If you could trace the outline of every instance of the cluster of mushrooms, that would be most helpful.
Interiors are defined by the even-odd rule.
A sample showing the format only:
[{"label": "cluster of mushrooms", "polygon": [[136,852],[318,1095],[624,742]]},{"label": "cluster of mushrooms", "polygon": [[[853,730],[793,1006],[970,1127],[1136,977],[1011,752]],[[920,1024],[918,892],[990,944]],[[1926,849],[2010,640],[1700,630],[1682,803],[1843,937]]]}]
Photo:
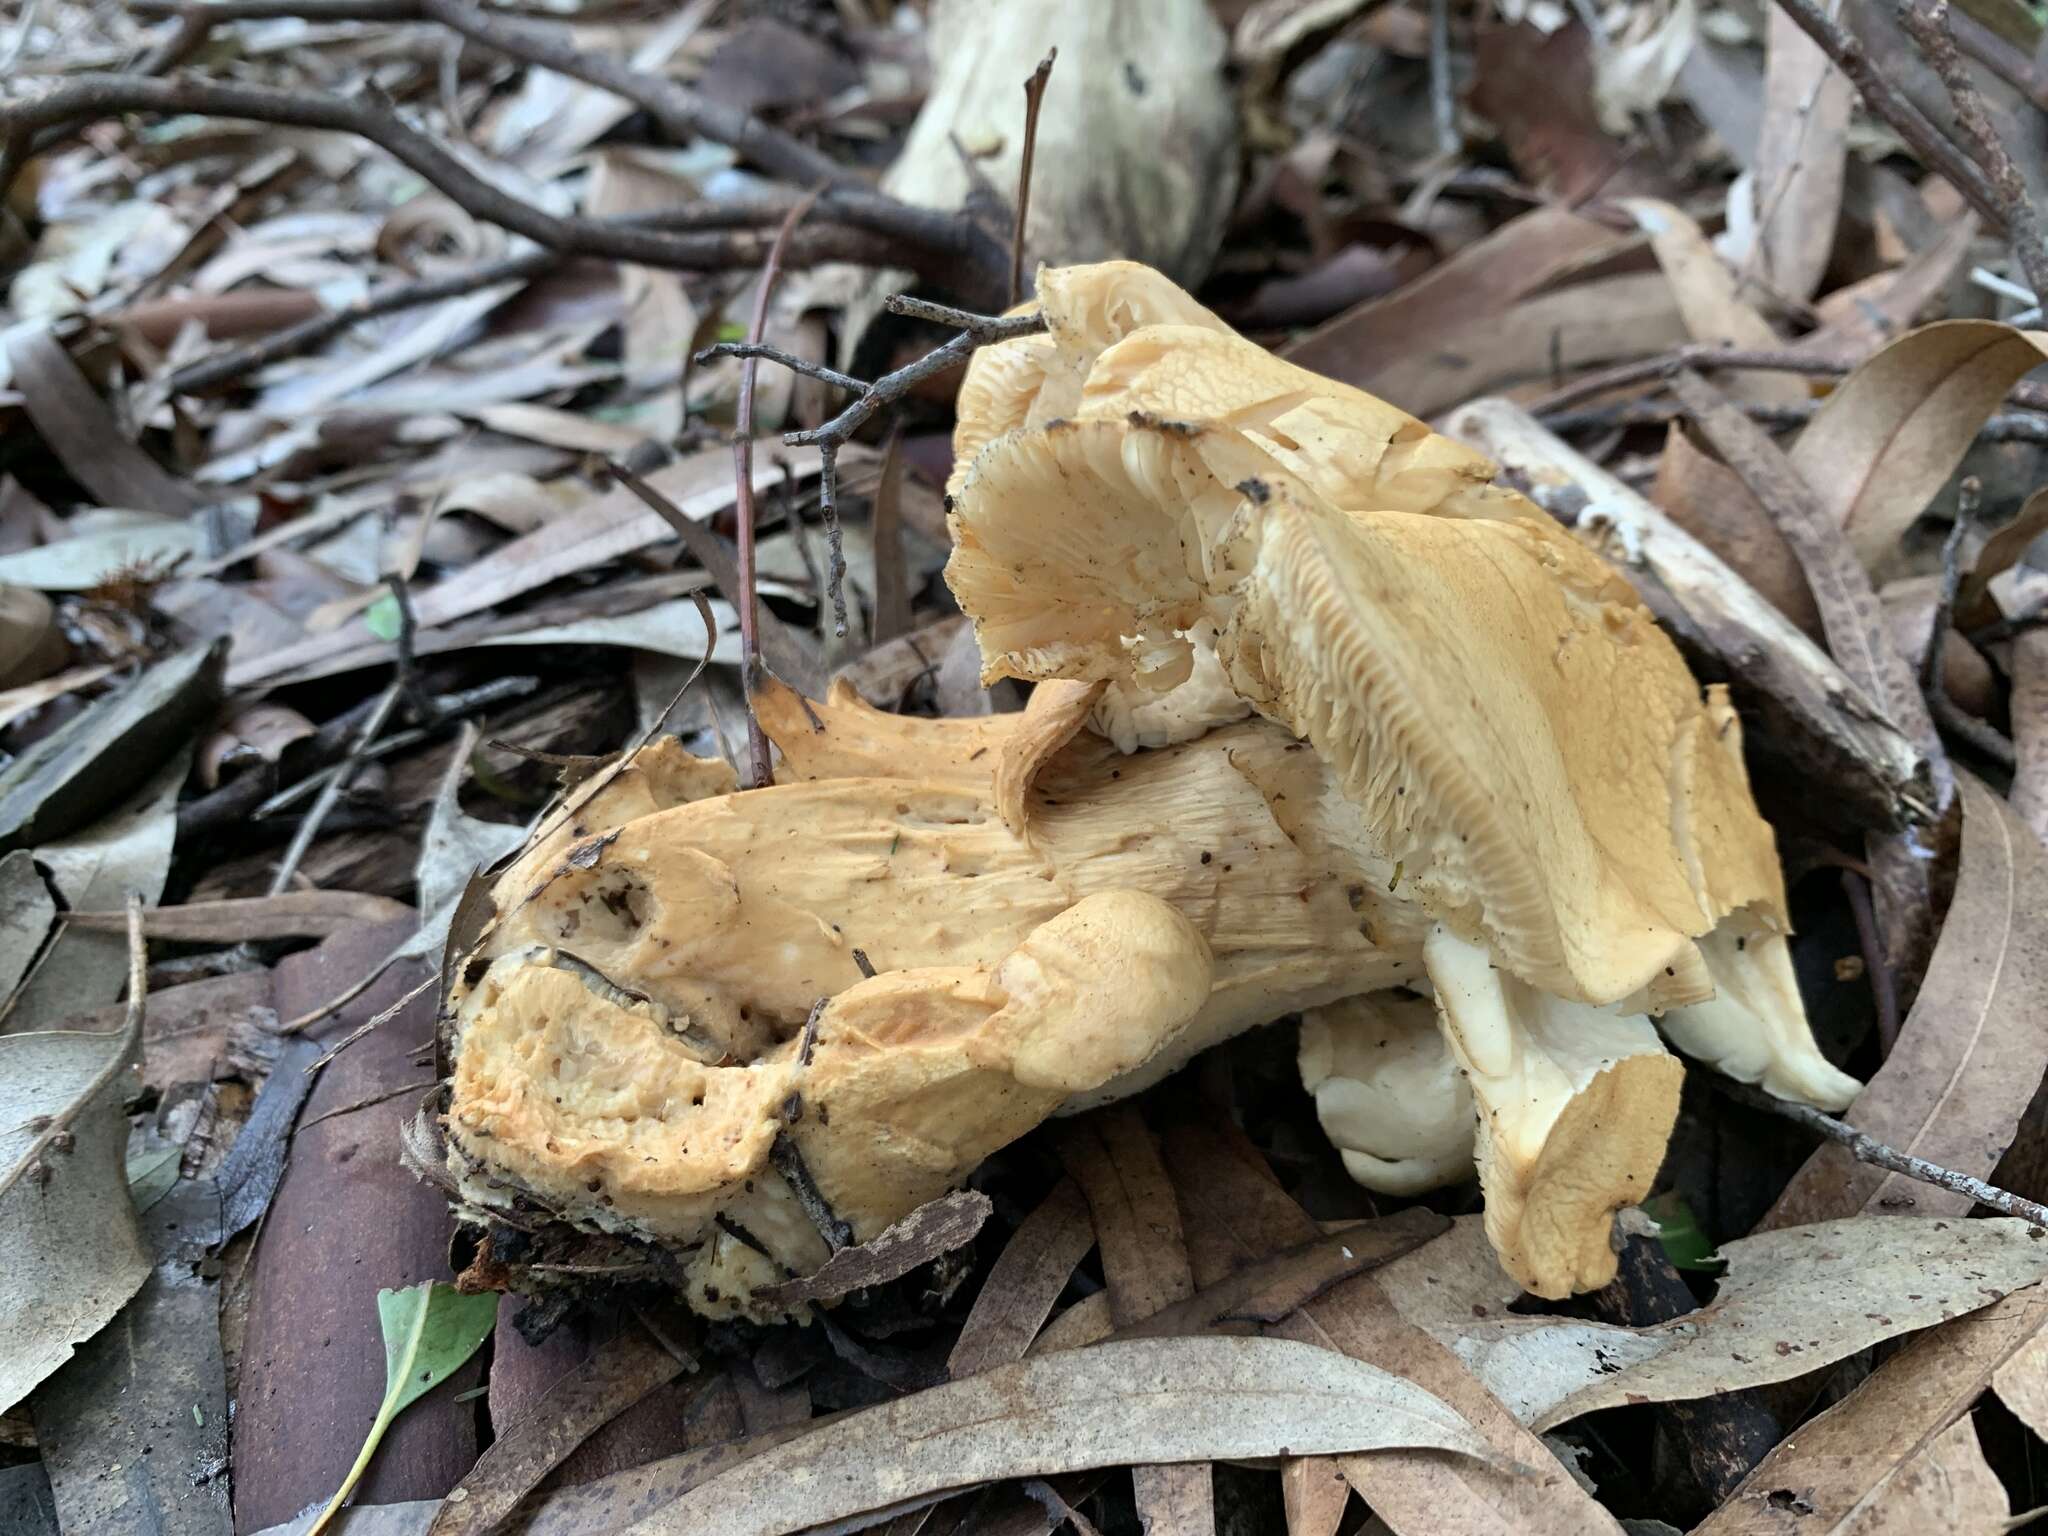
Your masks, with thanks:
[{"label": "cluster of mushrooms", "polygon": [[1790,966],[1783,873],[1747,783],[1738,720],[1719,688],[1703,691],[1627,585],[1464,448],[1375,398],[1276,360],[1147,267],[1110,263],[1040,272],[1046,331],[979,352],[960,391],[947,582],[978,633],[986,677],[1037,682],[1024,712],[970,720],[911,719],[871,709],[842,685],[816,706],[771,683],[755,702],[780,756],[775,785],[738,793],[729,768],[657,745],[568,809],[495,885],[496,921],[447,1000],[453,1076],[445,1123],[449,1168],[472,1217],[525,1207],[682,1254],[689,1301],[706,1315],[776,1316],[754,1293],[816,1269],[840,1242],[869,1240],[1046,1118],[1138,1091],[1230,1035],[1300,1014],[1300,1068],[1325,1130],[1361,1185],[1407,1196],[1478,1174],[1500,1263],[1529,1292],[1557,1298],[1613,1277],[1612,1213],[1648,1193],[1676,1115],[1683,1071],[1663,1041],[1776,1095],[1840,1109],[1858,1089],[1815,1048]]}]

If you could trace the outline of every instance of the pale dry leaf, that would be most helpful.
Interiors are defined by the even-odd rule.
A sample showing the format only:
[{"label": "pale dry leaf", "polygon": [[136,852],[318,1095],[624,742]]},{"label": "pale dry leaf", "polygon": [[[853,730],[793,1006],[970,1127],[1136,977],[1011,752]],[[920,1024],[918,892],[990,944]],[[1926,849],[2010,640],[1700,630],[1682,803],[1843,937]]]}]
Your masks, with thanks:
[{"label": "pale dry leaf", "polygon": [[40,329],[13,338],[8,347],[14,383],[40,436],[70,474],[105,506],[136,509],[181,518],[201,505],[201,498],[192,486],[170,474],[131,440],[104,401],[48,329]]},{"label": "pale dry leaf", "polygon": [[1827,269],[1841,206],[1847,161],[1847,132],[1855,94],[1847,78],[1781,8],[1772,7],[1766,23],[1766,67],[1762,121],[1751,188],[1758,233],[1756,252],[1763,278],[1777,294],[1797,303],[1811,299]]},{"label": "pale dry leaf", "polygon": [[1734,472],[1695,446],[1683,425],[1674,424],[1667,435],[1651,497],[1655,505],[1724,561],[1810,638],[1821,635],[1820,616],[1797,558],[1770,517]]},{"label": "pale dry leaf", "polygon": [[1842,1536],[1888,1536],[1901,1531],[1938,1531],[1947,1536],[2006,1536],[2012,1511],[2004,1486],[1985,1459],[1972,1421],[1966,1415],[1948,1427],[1870,1493],[1869,1499],[1838,1525]]},{"label": "pale dry leaf", "polygon": [[1899,339],[1854,370],[1828,398],[1791,450],[1792,464],[1813,489],[1827,518],[1846,533],[1851,547],[1866,569],[1875,569],[1894,555],[1901,536],[1951,477],[1980,428],[2016,382],[2048,359],[2048,333],[2026,332],[1992,321],[1952,320],[1925,326]]},{"label": "pale dry leaf", "polygon": [[1181,1338],[1119,1342],[1022,1361],[848,1415],[743,1462],[631,1528],[641,1536],[775,1536],[889,1506],[926,1493],[1018,1476],[1037,1476],[1102,1467],[1300,1453],[1333,1454],[1401,1446],[1484,1456],[1483,1442],[1448,1406],[1411,1383],[1336,1353],[1276,1338]]},{"label": "pale dry leaf", "polygon": [[1523,1421],[1541,1432],[1605,1408],[1631,1403],[1681,1401],[1794,1379],[1882,1341],[1972,1312],[2038,1280],[2048,1259],[2048,1236],[2014,1217],[1985,1221],[1909,1216],[1880,1220],[1860,1217],[1768,1232],[1722,1245],[1728,1268],[1708,1306],[1670,1322],[1636,1329],[1569,1318],[1525,1316],[1508,1311],[1519,1289],[1501,1273],[1475,1218],[1463,1219],[1457,1232],[1395,1262],[1379,1279],[1403,1315],[1451,1348]]},{"label": "pale dry leaf", "polygon": [[[78,833],[37,846],[36,858],[69,908],[105,909],[132,895],[153,904],[162,894],[176,837],[176,800],[189,766],[190,749],[179,749],[123,806]],[[123,933],[93,932],[65,927],[56,935],[0,1020],[0,1029],[15,1031],[50,1027],[116,1000],[125,981],[126,938]]]},{"label": "pale dry leaf", "polygon": [[2010,1411],[2038,1435],[2048,1439],[2048,1331],[2036,1333],[1995,1369],[1992,1378],[1993,1390]]},{"label": "pale dry leaf", "polygon": [[12,995],[47,938],[56,912],[54,899],[29,850],[19,848],[0,859],[0,1005]]},{"label": "pale dry leaf", "polygon": [[948,1359],[948,1374],[956,1379],[1022,1358],[1078,1265],[1094,1243],[1094,1231],[1086,1199],[1072,1179],[1063,1179],[1012,1235],[984,1281]]},{"label": "pale dry leaf", "polygon": [[[2010,1142],[2048,1063],[2048,949],[2039,920],[2048,907],[2048,854],[2007,803],[1965,773],[1957,779],[1963,815],[1957,885],[1926,976],[1891,1054],[1843,1118],[1881,1142],[1959,1172],[1987,1179]],[[1773,1206],[1765,1224],[1782,1226],[1869,1211],[1963,1214],[1970,1199],[1856,1162],[1841,1147],[1828,1143],[1811,1156]]]},{"label": "pale dry leaf", "polygon": [[197,523],[187,518],[110,508],[76,514],[68,521],[69,537],[0,557],[0,580],[46,591],[84,591],[103,584],[123,570],[146,569],[166,571],[198,549],[199,530]]},{"label": "pale dry leaf", "polygon": [[110,663],[73,668],[36,682],[0,691],[0,729],[5,727],[29,712],[65,695],[103,680],[120,669]]},{"label": "pale dry leaf", "polygon": [[[150,1262],[128,1191],[125,1166],[127,1126],[121,1109],[128,1073],[100,1077],[122,1044],[119,1034],[40,1031],[0,1036],[0,1185],[0,1252],[0,1333],[8,1342],[0,1357],[0,1409],[10,1408],[73,1354],[73,1348],[109,1321],[150,1273]],[[82,1100],[67,1150],[37,1150],[47,1118],[69,1111]]]},{"label": "pale dry leaf", "polygon": [[[1623,199],[1621,204],[1646,235],[1669,284],[1691,338],[1699,343],[1728,345],[1750,350],[1775,350],[1781,343],[1776,331],[1743,293],[1736,275],[1719,256],[1696,222],[1671,204],[1650,198]],[[1807,382],[1795,375],[1768,371],[1731,372],[1724,385],[1730,393],[1749,403],[1766,406],[1791,406],[1808,398]]]},{"label": "pale dry leaf", "polygon": [[[1848,1396],[1780,1443],[1732,1496],[1695,1529],[1693,1536],[1782,1536],[1790,1528],[1806,1536],[1870,1536],[1869,1527],[1853,1524],[1975,1403],[2001,1366],[2039,1337],[2048,1318],[2048,1297],[2035,1285],[1978,1312],[1924,1333],[1862,1381]],[[1895,1528],[1910,1531],[1946,1529],[1910,1520]]]}]

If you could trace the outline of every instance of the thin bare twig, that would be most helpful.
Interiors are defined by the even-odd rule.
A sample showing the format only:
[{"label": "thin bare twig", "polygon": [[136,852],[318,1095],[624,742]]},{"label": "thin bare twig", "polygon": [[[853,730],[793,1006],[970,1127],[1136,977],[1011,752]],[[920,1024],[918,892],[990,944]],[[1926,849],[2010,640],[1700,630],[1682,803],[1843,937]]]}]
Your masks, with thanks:
[{"label": "thin bare twig", "polygon": [[778,1133],[771,1144],[771,1161],[790,1188],[799,1206],[811,1220],[830,1250],[835,1253],[853,1244],[854,1236],[852,1227],[838,1217],[816,1184],[793,1138],[786,1133]]},{"label": "thin bare twig", "polygon": [[127,904],[128,969],[128,1004],[111,1053],[84,1088],[59,1113],[31,1121],[36,1136],[0,1183],[0,1195],[4,1195],[25,1174],[48,1177],[47,1154],[69,1151],[74,1141],[72,1128],[78,1117],[94,1104],[112,1081],[131,1064],[141,1040],[147,1000],[147,950],[143,930],[141,897],[131,892]]},{"label": "thin bare twig", "polygon": [[1944,734],[1961,741],[2010,772],[2015,762],[2014,744],[1995,728],[1965,712],[1948,694],[1944,666],[1956,599],[1962,579],[1961,553],[1982,487],[1975,476],[1966,476],[1961,483],[1957,514],[1944,544],[1940,577],[1930,631],[1921,662],[1919,682],[1936,723]]},{"label": "thin bare twig", "polygon": [[[643,71],[614,56],[581,50],[570,27],[460,0],[225,0],[197,5],[187,0],[132,0],[136,15],[173,15],[206,26],[242,21],[290,18],[313,22],[436,23],[487,49],[618,95],[646,111],[667,137],[679,143],[698,136],[722,143],[767,174],[803,185],[831,185],[833,217],[901,246],[912,268],[992,300],[999,291],[1004,253],[984,230],[952,213],[909,205],[867,186],[859,172],[752,114],[721,104],[664,75]],[[759,253],[733,266],[758,265]]]},{"label": "thin bare twig", "polygon": [[325,819],[362,765],[373,741],[388,720],[403,691],[402,681],[394,680],[384,691],[363,723],[343,760],[322,787],[319,795],[295,830],[270,884],[267,894],[278,895],[287,889],[299,864]]},{"label": "thin bare twig", "polygon": [[1940,77],[1955,109],[1958,125],[1969,141],[1976,160],[1987,176],[2016,259],[2037,299],[2048,301],[2048,244],[2044,244],[2041,226],[2023,178],[1995,128],[1950,29],[1948,0],[1904,0],[1898,11],[1903,28]]},{"label": "thin bare twig", "polygon": [[2048,1230],[2048,1207],[1929,1161],[1902,1152],[1811,1106],[1782,1100],[1753,1087],[1711,1074],[1707,1078],[1725,1096],[1799,1124],[1846,1149],[1855,1160],[1940,1188],[1965,1195],[1981,1205]]},{"label": "thin bare twig", "polygon": [[[80,75],[36,98],[0,103],[0,140],[12,145],[48,126],[130,111],[226,117],[351,134],[379,146],[474,216],[522,235],[557,254],[606,257],[664,269],[705,270],[758,264],[767,246],[758,230],[668,231],[643,223],[554,215],[503,190],[472,171],[430,135],[416,129],[379,101],[223,83],[186,77],[158,79],[132,75]],[[921,249],[859,227],[823,230],[801,249],[802,260],[848,259],[876,264],[904,263],[925,272],[957,273],[958,257]],[[9,175],[10,160],[0,159],[0,177]]]},{"label": "thin bare twig", "polygon": [[[737,521],[737,591],[731,595],[739,614],[742,645],[742,679],[746,710],[748,776],[744,788],[764,787],[773,781],[768,745],[752,703],[758,657],[757,636],[756,515],[753,488],[754,397],[758,358],[751,354],[741,361],[733,452],[735,467],[735,509]],[[819,193],[815,190],[789,210],[764,261],[757,285],[747,343],[756,348],[762,344],[772,297],[787,244]],[[835,582],[830,590],[843,630],[843,592]]]},{"label": "thin bare twig", "polygon": [[789,446],[817,446],[821,456],[820,507],[825,521],[830,554],[828,585],[833,597],[837,635],[845,636],[844,558],[837,506],[836,453],[884,407],[894,404],[924,382],[959,365],[980,347],[1046,330],[1043,315],[988,316],[899,294],[884,300],[889,312],[956,328],[959,333],[924,356],[868,384],[815,367],[780,350],[755,343],[719,343],[695,355],[699,364],[717,355],[767,359],[854,392],[854,399],[831,419],[813,429],[784,433],[783,442]]},{"label": "thin bare twig", "polygon": [[1429,15],[1429,78],[1432,118],[1439,154],[1454,155],[1462,145],[1457,123],[1451,55],[1451,38],[1448,0],[1431,0]]},{"label": "thin bare twig", "polygon": [[1010,306],[1014,307],[1023,295],[1023,272],[1027,238],[1026,234],[1038,123],[1043,95],[1057,57],[1057,48],[1052,48],[1024,84],[1026,107],[1012,244],[1008,297]]},{"label": "thin bare twig", "polygon": [[1985,172],[1877,70],[1861,42],[1830,18],[1817,0],[1777,0],[1780,7],[1852,81],[1870,112],[1891,125],[1929,168],[1953,183],[1969,205],[1996,228],[2005,229],[2005,215],[1998,196]]}]

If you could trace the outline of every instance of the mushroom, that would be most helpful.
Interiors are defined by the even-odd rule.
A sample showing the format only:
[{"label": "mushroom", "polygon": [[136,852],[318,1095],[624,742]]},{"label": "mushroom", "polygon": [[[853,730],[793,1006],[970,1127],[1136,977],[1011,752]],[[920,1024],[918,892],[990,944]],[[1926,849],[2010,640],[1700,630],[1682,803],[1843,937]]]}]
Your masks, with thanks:
[{"label": "mushroom", "polygon": [[576,1225],[642,1236],[687,1253],[692,1303],[711,1315],[754,1311],[749,1289],[816,1267],[828,1250],[775,1155],[779,1139],[854,1238],[873,1236],[1057,1109],[1135,1090],[1217,1041],[1302,1008],[1420,978],[1426,916],[1388,891],[1389,871],[1345,835],[1350,806],[1322,760],[1266,721],[1246,721],[1180,745],[1127,757],[1083,728],[1092,687],[1042,688],[1024,714],[977,722],[915,722],[879,713],[842,689],[813,711],[771,688],[758,703],[783,756],[781,783],[748,792],[696,795],[717,771],[681,771],[681,753],[659,748],[590,797],[497,881],[497,921],[452,986],[448,1159],[468,1208],[504,1214],[529,1201]]},{"label": "mushroom", "polygon": [[[1076,416],[1006,408],[1027,424],[986,440],[955,479],[948,581],[982,644],[985,677],[1100,679],[1131,719],[1148,693],[1172,701],[1213,660],[1235,697],[1314,746],[1348,797],[1354,853],[1391,864],[1395,889],[1439,921],[1425,956],[1449,1050],[1471,1076],[1490,1232],[1510,1273],[1530,1290],[1554,1297],[1611,1279],[1610,1213],[1647,1192],[1676,1113],[1680,1074],[1644,1013],[1667,1012],[1677,1041],[1778,1090],[1829,1103],[1854,1086],[1822,1061],[1778,964],[1787,918],[1774,841],[1750,797],[1736,717],[1721,689],[1702,690],[1627,584],[1519,498],[1486,485],[1484,462],[1368,396],[1287,368],[1215,325],[1136,325],[1088,355],[1098,332],[1053,320],[1041,396],[1086,367]],[[1048,317],[1073,310],[1074,278],[1040,274]]]},{"label": "mushroom", "polygon": [[1431,999],[1392,991],[1350,998],[1303,1014],[1297,1062],[1303,1084],[1314,1098],[1318,1120],[1354,1181],[1374,1190],[1396,1196],[1416,1195],[1473,1177],[1475,1135],[1473,1094],[1439,1027]]}]

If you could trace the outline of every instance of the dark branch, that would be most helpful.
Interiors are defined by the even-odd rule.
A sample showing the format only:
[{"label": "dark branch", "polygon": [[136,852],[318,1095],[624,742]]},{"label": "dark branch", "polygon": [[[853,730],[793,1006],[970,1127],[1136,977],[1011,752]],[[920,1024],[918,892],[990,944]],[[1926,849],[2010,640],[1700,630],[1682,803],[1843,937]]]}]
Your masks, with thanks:
[{"label": "dark branch", "polygon": [[1027,239],[1026,234],[1038,122],[1044,93],[1058,54],[1055,48],[1050,50],[1024,85],[1026,108],[1012,242],[1008,301],[1013,308],[1023,295],[1023,272]]}]

